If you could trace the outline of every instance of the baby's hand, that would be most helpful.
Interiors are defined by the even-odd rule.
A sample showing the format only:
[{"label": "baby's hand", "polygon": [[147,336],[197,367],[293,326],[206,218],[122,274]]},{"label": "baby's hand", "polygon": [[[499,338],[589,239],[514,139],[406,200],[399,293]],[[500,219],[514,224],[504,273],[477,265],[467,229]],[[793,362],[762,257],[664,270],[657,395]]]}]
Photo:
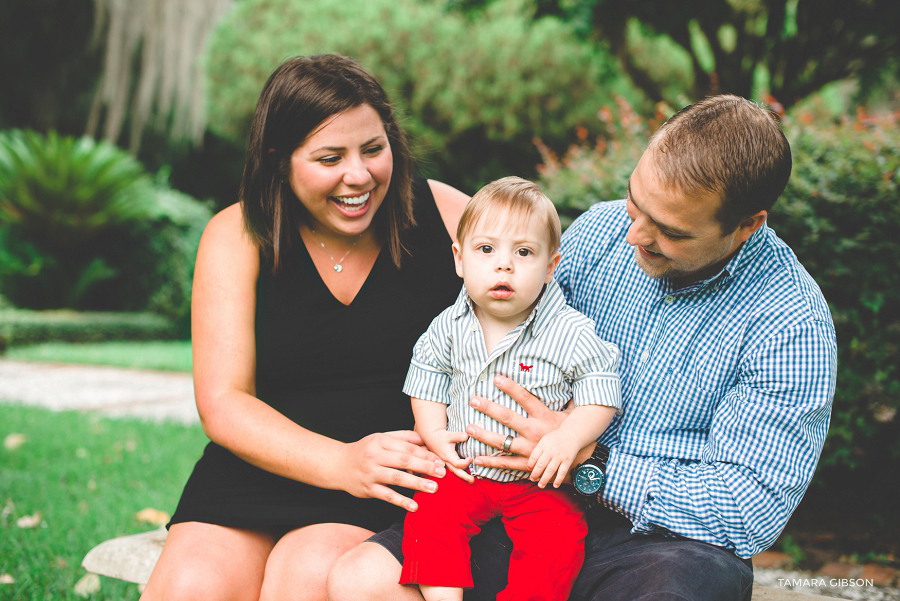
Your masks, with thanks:
[{"label": "baby's hand", "polygon": [[544,488],[552,481],[554,487],[558,488],[563,482],[581,447],[575,438],[558,429],[543,436],[532,452],[526,464],[531,471],[530,480],[537,481],[540,488]]},{"label": "baby's hand", "polygon": [[428,448],[445,462],[447,468],[458,477],[467,482],[474,482],[474,477],[464,470],[471,464],[472,458],[462,459],[456,451],[456,444],[468,440],[468,435],[463,432],[451,432],[441,429],[428,433],[423,433],[422,437]]}]

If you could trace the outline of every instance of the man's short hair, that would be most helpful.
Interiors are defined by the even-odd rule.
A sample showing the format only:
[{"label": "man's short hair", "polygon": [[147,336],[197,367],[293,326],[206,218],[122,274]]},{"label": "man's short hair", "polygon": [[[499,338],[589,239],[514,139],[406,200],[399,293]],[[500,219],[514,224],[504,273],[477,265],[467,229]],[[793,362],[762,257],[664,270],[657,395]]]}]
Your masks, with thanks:
[{"label": "man's short hair", "polygon": [[560,221],[554,204],[541,190],[537,184],[514,176],[509,176],[494,181],[481,188],[468,202],[459,220],[457,231],[457,240],[461,244],[477,223],[483,218],[491,222],[507,216],[515,223],[525,224],[534,216],[545,220],[548,232],[549,246],[551,254],[558,249],[561,233]]},{"label": "man's short hair", "polygon": [[720,95],[707,98],[684,108],[671,117],[653,134],[648,145],[663,186],[689,196],[715,193],[722,202],[715,216],[725,232],[732,232],[743,219],[763,210],[769,211],[786,186],[792,167],[790,147],[781,129],[778,117],[771,111],[735,95]]}]

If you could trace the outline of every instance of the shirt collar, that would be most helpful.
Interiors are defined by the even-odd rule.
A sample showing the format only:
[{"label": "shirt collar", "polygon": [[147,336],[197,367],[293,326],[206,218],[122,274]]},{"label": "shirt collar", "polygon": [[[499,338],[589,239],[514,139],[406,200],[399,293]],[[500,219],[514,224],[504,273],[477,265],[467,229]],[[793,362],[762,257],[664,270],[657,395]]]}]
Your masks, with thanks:
[{"label": "shirt collar", "polygon": [[764,239],[767,235],[766,232],[769,228],[765,224],[751,235],[722,270],[729,276],[733,276],[739,271],[754,260],[762,248]]},{"label": "shirt collar", "polygon": [[[678,290],[678,293],[701,289],[714,285],[718,286],[728,282],[742,269],[754,260],[763,247],[763,242],[766,235],[765,231],[769,229],[764,223],[763,226],[756,231],[741,246],[730,260],[716,273],[684,288]],[[664,282],[660,282],[665,291],[673,290],[672,282],[667,277]]]},{"label": "shirt collar", "polygon": [[[533,324],[533,331],[536,336],[566,304],[565,298],[559,286],[555,280],[551,280],[544,288],[538,303],[523,323],[526,328],[530,323]],[[475,318],[473,304],[464,286],[463,286],[452,308],[452,318],[457,319],[470,314],[473,319]]]}]

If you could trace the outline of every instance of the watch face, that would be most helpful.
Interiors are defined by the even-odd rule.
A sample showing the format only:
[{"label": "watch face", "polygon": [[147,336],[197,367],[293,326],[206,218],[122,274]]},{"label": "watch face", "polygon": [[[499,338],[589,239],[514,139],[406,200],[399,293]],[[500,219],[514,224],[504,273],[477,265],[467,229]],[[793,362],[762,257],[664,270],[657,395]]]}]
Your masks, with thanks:
[{"label": "watch face", "polygon": [[577,468],[574,477],[573,485],[580,494],[587,495],[594,495],[600,490],[603,484],[605,476],[599,467],[591,464],[583,464]]}]

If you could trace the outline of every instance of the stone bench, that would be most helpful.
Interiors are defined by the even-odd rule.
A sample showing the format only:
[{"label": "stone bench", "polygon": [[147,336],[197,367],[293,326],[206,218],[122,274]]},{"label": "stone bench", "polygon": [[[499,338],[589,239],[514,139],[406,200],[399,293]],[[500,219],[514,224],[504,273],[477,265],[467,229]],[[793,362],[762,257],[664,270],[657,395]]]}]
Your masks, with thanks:
[{"label": "stone bench", "polygon": [[[165,528],[153,531],[111,539],[101,543],[89,551],[82,561],[82,565],[88,572],[142,585],[146,583],[162,550],[167,534]],[[753,585],[753,601],[824,601],[832,598],[795,592],[791,590]]]}]

